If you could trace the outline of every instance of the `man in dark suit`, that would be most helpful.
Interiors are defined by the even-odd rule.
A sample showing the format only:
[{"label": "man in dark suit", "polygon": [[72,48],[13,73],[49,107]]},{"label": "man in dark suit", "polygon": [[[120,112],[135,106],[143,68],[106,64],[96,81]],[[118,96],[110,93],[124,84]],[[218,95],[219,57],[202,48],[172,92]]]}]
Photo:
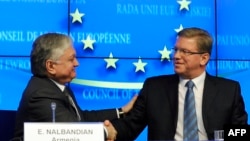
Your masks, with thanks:
[{"label": "man in dark suit", "polygon": [[24,122],[52,122],[52,103],[56,103],[55,118],[55,122],[95,122],[100,121],[102,122],[106,119],[114,119],[119,118],[120,114],[128,112],[131,108],[136,98],[136,96],[126,105],[121,108],[117,109],[110,109],[94,111],[81,110],[76,101],[73,93],[67,85],[76,75],[75,69],[79,64],[76,58],[76,55],[71,38],[63,34],[53,33],[48,33],[43,35],[42,35],[35,40],[33,44],[30,58],[31,62],[31,71],[33,75],[29,81],[23,93],[18,109],[16,117],[16,124],[14,136],[13,140],[23,140],[23,134]]},{"label": "man in dark suit", "polygon": [[[148,140],[186,140],[184,137],[184,112],[185,98],[187,89],[185,85],[190,79],[194,83],[193,94],[194,92],[195,106],[195,113],[197,120],[192,119],[188,122],[195,123],[197,128],[194,132],[198,138],[197,140],[212,140],[214,137],[214,130],[223,130],[223,126],[227,124],[247,124],[247,115],[241,92],[240,84],[236,81],[209,75],[206,71],[206,66],[210,58],[212,47],[212,38],[207,31],[199,28],[186,28],[179,32],[175,46],[173,49],[174,53],[174,58],[173,56],[175,74],[169,75],[157,76],[146,79],[133,108],[123,119],[115,120],[110,123],[106,122],[108,126],[114,126],[117,132],[116,140],[134,140],[143,130],[148,125]],[[188,133],[191,134],[192,127]]]}]

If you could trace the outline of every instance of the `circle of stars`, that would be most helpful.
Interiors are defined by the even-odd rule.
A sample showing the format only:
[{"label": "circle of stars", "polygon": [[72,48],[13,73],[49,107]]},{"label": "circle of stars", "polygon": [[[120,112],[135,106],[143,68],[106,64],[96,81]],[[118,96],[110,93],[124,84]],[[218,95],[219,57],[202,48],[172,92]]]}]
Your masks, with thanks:
[{"label": "circle of stars", "polygon": [[[108,57],[103,60],[107,63],[106,65],[106,69],[107,69],[111,68],[116,69],[116,63],[120,60],[118,59],[113,57],[113,53],[111,51]],[[94,50],[94,46],[93,44],[97,41],[93,39],[88,35],[86,39],[81,40],[81,41],[84,45],[83,50],[89,49]],[[141,57],[139,57],[137,62],[133,62],[133,64],[135,67],[135,72],[145,72],[145,67],[147,64],[147,63],[142,61]],[[168,50],[166,45],[164,45],[163,50],[159,50],[158,52],[159,52],[161,56],[160,60],[163,61],[165,60],[170,61],[170,58],[171,50]],[[70,14],[72,17],[72,23],[76,23],[77,22],[82,23],[82,18],[85,14],[79,12],[78,8],[76,8],[75,12]],[[189,11],[189,6],[191,3],[191,1],[185,0],[178,0],[177,2],[180,6],[179,11],[185,10]],[[177,28],[173,30],[177,33],[180,32],[184,28],[182,24],[180,24],[178,28]]]}]

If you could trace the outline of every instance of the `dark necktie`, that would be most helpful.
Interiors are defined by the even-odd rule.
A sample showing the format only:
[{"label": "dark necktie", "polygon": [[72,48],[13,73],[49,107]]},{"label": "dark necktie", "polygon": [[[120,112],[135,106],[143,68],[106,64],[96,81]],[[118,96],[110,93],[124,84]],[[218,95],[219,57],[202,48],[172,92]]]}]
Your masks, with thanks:
[{"label": "dark necktie", "polygon": [[71,105],[74,109],[75,110],[78,121],[82,120],[81,119],[80,115],[76,106],[72,98],[67,89],[67,88],[66,86],[63,92],[67,97]]},{"label": "dark necktie", "polygon": [[193,88],[194,84],[191,80],[187,82],[185,86],[188,88],[187,91],[185,98],[184,109],[184,130],[183,135],[184,133],[184,141],[197,141],[199,140],[198,133],[197,119],[195,106],[195,102]]}]

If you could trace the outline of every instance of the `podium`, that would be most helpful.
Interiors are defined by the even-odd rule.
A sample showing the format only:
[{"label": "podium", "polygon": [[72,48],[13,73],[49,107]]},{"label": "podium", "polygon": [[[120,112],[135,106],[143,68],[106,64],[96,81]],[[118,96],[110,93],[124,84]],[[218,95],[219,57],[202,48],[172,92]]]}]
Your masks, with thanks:
[{"label": "podium", "polygon": [[77,122],[70,123],[66,122],[60,123],[62,122],[57,122],[53,123],[49,122],[25,122],[24,125],[24,141],[59,141],[104,141],[104,127],[102,122],[87,123]]}]

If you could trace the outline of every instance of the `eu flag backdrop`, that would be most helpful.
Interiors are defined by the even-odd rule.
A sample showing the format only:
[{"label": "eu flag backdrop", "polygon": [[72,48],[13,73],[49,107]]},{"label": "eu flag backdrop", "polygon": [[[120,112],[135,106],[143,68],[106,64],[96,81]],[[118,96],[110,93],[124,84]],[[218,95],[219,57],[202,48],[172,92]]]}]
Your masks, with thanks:
[{"label": "eu flag backdrop", "polygon": [[[246,18],[248,13],[244,11],[250,4],[248,0],[243,0],[239,1],[233,0],[185,0],[174,0],[170,1],[162,0],[107,0],[103,1],[99,0],[0,0],[1,17],[0,30],[0,110],[16,110],[18,106],[21,95],[31,75],[29,57],[32,43],[36,37],[44,33],[51,32],[57,32],[66,34],[72,37],[80,65],[77,69],[77,77],[70,83],[70,87],[74,90],[75,95],[79,104],[82,109],[97,109],[119,107],[128,102],[134,94],[138,93],[145,79],[151,76],[173,73],[172,60],[172,51],[175,41],[177,32],[185,28],[194,26],[206,29],[213,37],[214,41],[212,55],[207,71],[211,74],[232,79],[239,81],[242,87],[242,92],[246,105],[247,111],[250,111],[250,102],[247,77],[249,76],[250,58],[248,54],[250,41],[250,34],[249,22]],[[146,135],[147,129],[142,133],[137,140],[146,140]]]}]

